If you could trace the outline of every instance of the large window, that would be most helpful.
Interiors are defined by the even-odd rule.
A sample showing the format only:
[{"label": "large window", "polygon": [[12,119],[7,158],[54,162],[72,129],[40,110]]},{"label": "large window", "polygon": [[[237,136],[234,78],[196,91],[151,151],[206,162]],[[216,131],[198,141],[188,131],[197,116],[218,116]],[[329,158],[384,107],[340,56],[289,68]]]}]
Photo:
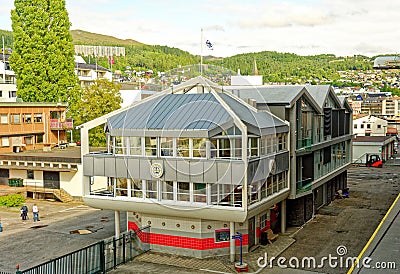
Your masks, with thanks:
[{"label": "large window", "polygon": [[278,151],[285,150],[287,147],[287,143],[286,139],[287,137],[285,133],[281,133],[279,134],[278,135]]},{"label": "large window", "polygon": [[232,186],[228,184],[212,184],[211,189],[211,203],[214,205],[219,205],[228,206],[232,204],[232,197],[233,193],[232,190]]},{"label": "large window", "polygon": [[255,157],[259,156],[259,146],[258,142],[259,138],[255,137],[250,137],[248,140],[248,153],[250,157]]},{"label": "large window", "polygon": [[231,158],[231,146],[230,139],[228,138],[219,138],[217,139],[212,139],[211,142],[212,142],[211,155],[212,157],[223,158]]},{"label": "large window", "polygon": [[130,149],[130,155],[137,155],[141,156],[142,154],[142,146],[141,137],[129,137]]},{"label": "large window", "polygon": [[190,200],[190,183],[184,182],[178,182],[178,201],[185,201],[189,202]]},{"label": "large window", "polygon": [[137,179],[133,179],[131,180],[132,184],[131,193],[131,197],[142,198],[143,196],[143,194],[142,181]]},{"label": "large window", "polygon": [[127,187],[127,179],[125,178],[117,178],[116,181],[116,196],[128,196]]},{"label": "large window", "polygon": [[122,155],[120,154],[126,155],[127,148],[126,137],[122,137],[118,136],[114,138],[116,139],[115,140],[114,153],[118,155]]},{"label": "large window", "polygon": [[27,170],[27,179],[34,179],[34,171],[32,170]]},{"label": "large window", "polygon": [[194,202],[206,203],[207,202],[206,187],[207,185],[204,183],[194,183],[193,186],[194,199],[193,197]]},{"label": "large window", "polygon": [[183,157],[189,157],[190,155],[190,147],[189,138],[178,138],[177,141],[177,148],[178,156]]},{"label": "large window", "polygon": [[157,156],[157,137],[145,137],[145,148],[146,156]]},{"label": "large window", "polygon": [[43,142],[43,135],[36,135],[36,138],[35,143],[40,144],[44,143]]},{"label": "large window", "polygon": [[40,113],[35,113],[34,116],[34,122],[37,123],[41,123],[43,122],[42,118],[42,114]]},{"label": "large window", "polygon": [[20,124],[21,122],[20,118],[20,114],[11,114],[12,121],[10,121],[14,124]]},{"label": "large window", "polygon": [[0,117],[0,123],[3,124],[8,124],[8,114],[1,114]]},{"label": "large window", "polygon": [[2,141],[1,145],[4,147],[8,147],[9,145],[9,137],[1,137],[1,141]]},{"label": "large window", "polygon": [[198,157],[205,158],[206,156],[206,143],[207,139],[205,138],[193,138],[193,157]]},{"label": "large window", "polygon": [[157,199],[157,181],[147,180],[146,183],[146,197],[152,199]]},{"label": "large window", "polygon": [[165,200],[174,200],[174,185],[172,181],[163,181],[162,184],[162,199]]},{"label": "large window", "polygon": [[161,156],[174,156],[174,138],[170,137],[161,137],[160,140],[161,152]]},{"label": "large window", "polygon": [[25,144],[28,145],[32,145],[33,143],[33,136],[28,136],[26,137],[25,138]]},{"label": "large window", "polygon": [[32,123],[32,114],[23,114],[23,123]]}]

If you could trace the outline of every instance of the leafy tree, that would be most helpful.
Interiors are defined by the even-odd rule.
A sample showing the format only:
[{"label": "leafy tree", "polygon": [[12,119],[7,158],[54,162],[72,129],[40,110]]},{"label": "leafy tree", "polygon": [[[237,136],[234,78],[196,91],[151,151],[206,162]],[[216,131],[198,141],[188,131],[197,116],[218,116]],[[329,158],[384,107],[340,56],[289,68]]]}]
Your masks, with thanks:
[{"label": "leafy tree", "polygon": [[[88,86],[83,90],[81,103],[72,110],[76,113],[75,125],[79,125],[104,115],[115,110],[119,109],[122,102],[122,99],[119,91],[121,86],[105,79],[101,79],[96,81],[93,85]],[[97,127],[89,131],[89,139],[91,142],[90,146],[104,146],[106,142],[103,129],[102,127]]]},{"label": "leafy tree", "polygon": [[65,0],[33,0],[29,1],[21,0],[14,0],[15,9],[11,11],[12,26],[14,37],[14,49],[10,59],[10,64],[17,75],[17,95],[25,101],[36,102],[56,102],[60,101],[67,102],[74,105],[79,99],[79,90],[77,78],[74,72],[74,50],[72,42],[72,38],[69,31],[70,25],[68,14],[65,7]]}]

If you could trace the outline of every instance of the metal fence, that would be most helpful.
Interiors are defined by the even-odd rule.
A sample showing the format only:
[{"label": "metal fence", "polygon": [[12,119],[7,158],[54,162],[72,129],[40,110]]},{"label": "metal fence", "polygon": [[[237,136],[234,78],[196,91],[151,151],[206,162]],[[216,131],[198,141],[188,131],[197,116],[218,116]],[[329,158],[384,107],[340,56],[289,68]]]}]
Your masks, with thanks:
[{"label": "metal fence", "polygon": [[112,237],[114,238],[107,239],[78,250],[36,266],[29,269],[17,272],[23,274],[62,274],[66,273],[71,274],[86,274],[105,273],[115,268],[119,265],[127,263],[137,256],[149,250],[151,245],[147,242],[142,242],[140,238],[142,234],[148,234],[150,231],[150,227],[148,226],[136,231],[131,231],[121,234],[119,238]]}]

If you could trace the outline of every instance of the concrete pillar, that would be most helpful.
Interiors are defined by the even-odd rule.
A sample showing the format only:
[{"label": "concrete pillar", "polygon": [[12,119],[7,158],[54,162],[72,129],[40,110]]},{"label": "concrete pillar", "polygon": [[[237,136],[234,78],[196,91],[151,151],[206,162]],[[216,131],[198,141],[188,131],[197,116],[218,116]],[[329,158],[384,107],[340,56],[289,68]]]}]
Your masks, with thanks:
[{"label": "concrete pillar", "polygon": [[128,231],[128,227],[129,217],[129,213],[131,213],[127,211],[126,214],[126,224],[125,231]]},{"label": "concrete pillar", "polygon": [[282,210],[280,210],[281,216],[281,233],[285,233],[286,229],[286,200],[282,200],[284,201],[281,201],[281,205],[280,209]]},{"label": "concrete pillar", "polygon": [[120,211],[115,211],[115,237],[118,238],[119,238],[120,232]]},{"label": "concrete pillar", "polygon": [[232,236],[235,235],[234,221],[233,223],[231,220],[230,225],[230,260],[231,262],[235,262],[235,239],[232,239]]}]

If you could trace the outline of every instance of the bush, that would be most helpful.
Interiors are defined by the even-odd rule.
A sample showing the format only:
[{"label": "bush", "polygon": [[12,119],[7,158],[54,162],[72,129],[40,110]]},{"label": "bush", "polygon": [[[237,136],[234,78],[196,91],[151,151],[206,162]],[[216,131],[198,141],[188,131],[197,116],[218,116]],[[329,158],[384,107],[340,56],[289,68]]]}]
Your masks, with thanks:
[{"label": "bush", "polygon": [[14,207],[18,207],[22,205],[25,201],[25,199],[23,195],[19,194],[10,194],[6,196],[0,196],[0,206]]}]

